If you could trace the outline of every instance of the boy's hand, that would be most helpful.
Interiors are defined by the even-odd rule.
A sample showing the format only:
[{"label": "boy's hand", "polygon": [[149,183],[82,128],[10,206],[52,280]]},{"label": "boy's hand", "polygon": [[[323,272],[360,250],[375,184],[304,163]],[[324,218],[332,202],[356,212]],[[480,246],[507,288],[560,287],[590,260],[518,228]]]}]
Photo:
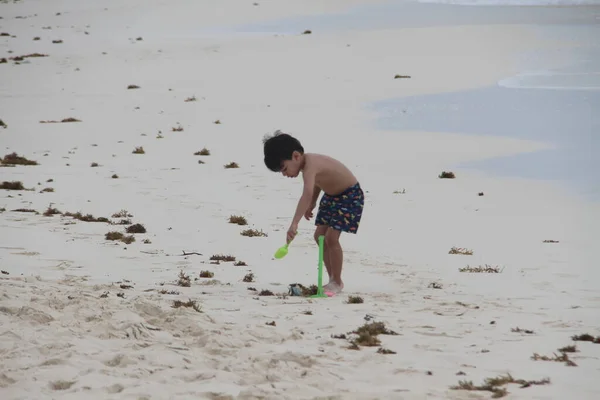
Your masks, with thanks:
[{"label": "boy's hand", "polygon": [[295,237],[297,233],[298,225],[296,224],[292,224],[289,228],[287,232],[287,243],[290,243]]},{"label": "boy's hand", "polygon": [[316,204],[312,204],[306,212],[305,211],[304,217],[308,220],[313,217],[313,211],[316,206]]}]

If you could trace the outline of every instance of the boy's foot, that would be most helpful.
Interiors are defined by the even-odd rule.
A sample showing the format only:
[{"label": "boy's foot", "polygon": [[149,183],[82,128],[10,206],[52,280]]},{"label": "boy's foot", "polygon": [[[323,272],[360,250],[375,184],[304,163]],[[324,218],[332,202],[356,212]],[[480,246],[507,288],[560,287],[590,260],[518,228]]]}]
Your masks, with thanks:
[{"label": "boy's foot", "polygon": [[324,285],[323,290],[326,291],[336,293],[336,294],[342,292],[342,291],[344,287],[343,283],[329,282],[328,284]]}]

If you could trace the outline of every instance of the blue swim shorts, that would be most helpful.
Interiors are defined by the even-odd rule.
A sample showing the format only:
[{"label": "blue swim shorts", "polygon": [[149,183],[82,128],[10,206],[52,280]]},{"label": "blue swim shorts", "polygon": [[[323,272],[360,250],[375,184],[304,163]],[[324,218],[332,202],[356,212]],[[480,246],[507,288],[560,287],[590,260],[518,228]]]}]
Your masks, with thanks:
[{"label": "blue swim shorts", "polygon": [[350,233],[357,233],[364,205],[364,193],[358,182],[341,193],[336,195],[330,195],[326,193],[322,196],[314,225],[327,225],[331,228]]}]

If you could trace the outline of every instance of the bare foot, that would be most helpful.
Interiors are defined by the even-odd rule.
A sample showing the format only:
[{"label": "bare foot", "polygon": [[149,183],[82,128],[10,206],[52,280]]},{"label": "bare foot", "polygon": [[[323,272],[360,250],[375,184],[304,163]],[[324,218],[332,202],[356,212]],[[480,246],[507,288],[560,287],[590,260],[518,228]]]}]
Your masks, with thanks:
[{"label": "bare foot", "polygon": [[336,282],[329,282],[328,284],[323,287],[324,291],[332,292],[337,294],[338,293],[342,292],[342,291],[344,287],[343,282],[338,283]]}]

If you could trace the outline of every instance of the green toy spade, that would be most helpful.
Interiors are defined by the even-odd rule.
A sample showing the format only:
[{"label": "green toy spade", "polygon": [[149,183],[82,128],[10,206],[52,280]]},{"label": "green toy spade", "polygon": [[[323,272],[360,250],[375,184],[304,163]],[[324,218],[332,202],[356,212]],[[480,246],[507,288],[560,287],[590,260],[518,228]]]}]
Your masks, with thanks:
[{"label": "green toy spade", "polygon": [[288,249],[289,243],[286,243],[285,245],[281,247],[276,251],[274,256],[276,259],[280,259],[286,256],[288,252]]}]

